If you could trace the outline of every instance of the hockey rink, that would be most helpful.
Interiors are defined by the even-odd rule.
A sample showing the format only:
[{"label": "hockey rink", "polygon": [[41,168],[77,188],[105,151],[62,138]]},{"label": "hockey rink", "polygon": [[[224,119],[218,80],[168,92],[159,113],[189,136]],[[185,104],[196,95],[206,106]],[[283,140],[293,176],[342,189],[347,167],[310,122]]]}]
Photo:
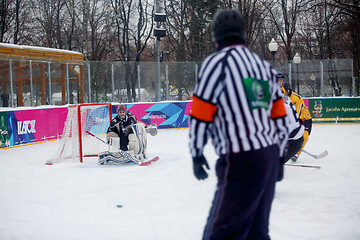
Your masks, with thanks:
[{"label": "hockey rink", "polygon": [[[44,164],[57,150],[58,141],[20,147],[0,151],[0,240],[7,240],[129,240],[200,240],[215,190],[216,180],[214,167],[217,157],[210,142],[205,149],[205,154],[211,167],[210,176],[204,181],[199,181],[193,176],[191,159],[188,148],[188,128],[178,130],[160,130],[156,137],[148,136],[148,157],[160,156],[160,160],[145,168],[135,165],[113,166],[99,166],[96,159],[86,159],[84,163],[61,163],[48,166]],[[285,166],[285,179],[277,185],[270,221],[270,235],[273,240],[299,239],[304,240],[360,240],[360,124],[339,124],[337,125],[314,125],[310,139],[305,149],[315,155],[326,150],[330,153],[325,158],[315,159],[303,153],[296,164],[321,166],[321,169],[301,167]]]}]

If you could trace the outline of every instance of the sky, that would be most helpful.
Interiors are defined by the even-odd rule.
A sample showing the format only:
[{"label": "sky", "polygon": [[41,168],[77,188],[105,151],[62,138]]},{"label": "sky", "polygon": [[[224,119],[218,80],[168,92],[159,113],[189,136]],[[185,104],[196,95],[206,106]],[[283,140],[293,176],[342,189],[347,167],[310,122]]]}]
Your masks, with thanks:
[{"label": "sky", "polygon": [[[60,141],[54,141],[4,150],[0,150],[0,239],[5,240],[48,240],[79,239],[96,240],[111,239],[140,240],[176,240],[201,239],[203,230],[209,211],[217,182],[214,168],[217,157],[210,143],[205,147],[205,155],[210,165],[209,178],[204,181],[199,181],[193,176],[192,163],[188,147],[188,129],[160,130],[157,136],[148,136],[148,157],[160,156],[160,160],[146,167],[136,165],[98,166],[96,158],[85,159],[84,163],[58,163],[50,166],[45,164],[57,150]],[[285,166],[285,179],[277,184],[270,220],[270,237],[275,240],[303,239],[333,240],[360,240],[360,124],[315,125],[305,148],[310,153],[317,154],[327,150],[329,154],[324,158],[316,160],[303,152],[296,164],[320,166],[320,169],[290,166]]]}]

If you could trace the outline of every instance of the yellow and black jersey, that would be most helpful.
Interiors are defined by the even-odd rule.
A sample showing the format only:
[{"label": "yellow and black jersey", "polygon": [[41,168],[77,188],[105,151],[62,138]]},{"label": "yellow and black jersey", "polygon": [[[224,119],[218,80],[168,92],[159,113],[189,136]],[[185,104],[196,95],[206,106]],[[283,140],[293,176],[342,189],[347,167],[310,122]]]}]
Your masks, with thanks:
[{"label": "yellow and black jersey", "polygon": [[[298,94],[292,91],[290,91],[290,99],[292,103],[293,103],[301,121],[305,128],[305,131],[309,132],[307,133],[309,134],[311,133],[312,125],[312,117],[307,106],[305,105],[302,97]],[[282,90],[285,94],[285,90],[284,87],[281,87]]]},{"label": "yellow and black jersey", "polygon": [[312,119],[311,115],[308,108],[304,103],[303,98],[298,94],[294,92],[292,92],[291,96],[290,94],[290,99],[295,106],[296,110],[298,113],[300,118],[303,122],[306,120]]},{"label": "yellow and black jersey", "polygon": [[[291,101],[294,105],[301,121],[304,122],[307,120],[313,119],[312,118],[308,108],[307,107],[304,103],[303,99],[300,95],[296,93],[291,90],[290,93],[290,99]],[[284,94],[285,92],[285,90],[283,86],[281,88],[283,92]]]}]

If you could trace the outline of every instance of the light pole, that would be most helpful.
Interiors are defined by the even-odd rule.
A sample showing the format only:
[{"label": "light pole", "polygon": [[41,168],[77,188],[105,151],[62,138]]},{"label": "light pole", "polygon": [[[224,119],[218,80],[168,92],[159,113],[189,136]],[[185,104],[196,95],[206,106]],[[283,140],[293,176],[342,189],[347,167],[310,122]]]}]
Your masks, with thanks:
[{"label": "light pole", "polygon": [[313,93],[313,97],[315,97],[315,82],[316,78],[314,74],[313,73],[310,77],[310,78],[312,82]]},{"label": "light pole", "polygon": [[154,16],[154,20],[156,24],[154,31],[154,35],[156,38],[156,60],[157,64],[156,71],[156,77],[157,81],[156,82],[156,88],[155,101],[161,101],[161,90],[160,69],[160,40],[161,38],[166,36],[166,29],[163,28],[162,25],[166,20],[166,15],[164,12],[164,1],[162,0],[155,0],[156,12]]},{"label": "light pole", "polygon": [[297,53],[296,53],[293,59],[293,61],[296,65],[297,69],[297,92],[300,96],[299,85],[299,74],[298,67],[301,62],[301,58],[299,54]]},{"label": "light pole", "polygon": [[270,51],[272,54],[272,56],[273,60],[272,58],[273,62],[275,59],[274,57],[276,52],[277,52],[278,48],[278,44],[277,43],[274,39],[273,37],[272,39],[268,46]]}]

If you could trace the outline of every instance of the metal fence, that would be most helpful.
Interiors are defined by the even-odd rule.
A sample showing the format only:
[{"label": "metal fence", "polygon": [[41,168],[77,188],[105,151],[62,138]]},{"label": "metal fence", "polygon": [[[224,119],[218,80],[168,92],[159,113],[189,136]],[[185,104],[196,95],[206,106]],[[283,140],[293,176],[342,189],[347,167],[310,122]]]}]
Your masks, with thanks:
[{"label": "metal fence", "polygon": [[[154,102],[157,89],[157,81],[161,82],[160,86],[161,100],[187,100],[191,98],[201,63],[197,62],[160,62],[160,77],[159,81],[156,74],[157,62],[86,62],[82,65],[67,63],[56,63],[32,60],[0,59],[0,106],[8,107],[70,104],[83,102],[87,103],[92,102]],[[337,59],[335,60],[302,60],[300,64],[284,61],[276,61],[270,62],[277,70],[283,72],[290,83],[293,90],[305,97],[350,96],[359,96],[359,79],[353,76],[353,61],[348,59]]]},{"label": "metal fence", "polygon": [[[157,62],[87,62],[84,67],[85,83],[85,102],[154,102],[156,93],[156,72]],[[160,63],[161,100],[186,100],[191,97],[196,81],[197,72],[200,63],[188,62],[169,62],[167,63]]]},{"label": "metal fence", "polygon": [[279,71],[283,72],[294,91],[305,97],[318,97],[341,96],[359,96],[359,80],[353,76],[353,61],[350,59],[329,59],[327,60],[303,60],[298,64],[294,64],[293,62],[283,61],[272,61],[271,64]]}]

